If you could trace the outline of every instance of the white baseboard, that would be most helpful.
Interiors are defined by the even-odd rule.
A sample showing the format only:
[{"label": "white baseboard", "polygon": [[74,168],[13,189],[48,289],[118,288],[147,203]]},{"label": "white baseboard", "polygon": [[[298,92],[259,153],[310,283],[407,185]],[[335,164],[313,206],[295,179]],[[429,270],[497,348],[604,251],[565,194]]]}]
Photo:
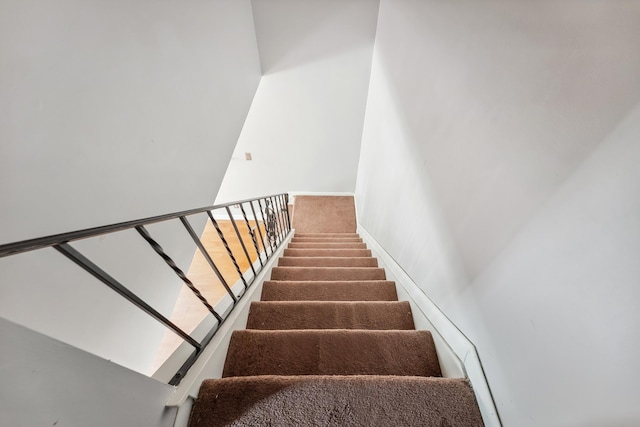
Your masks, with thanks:
[{"label": "white baseboard", "polygon": [[[417,329],[423,329],[419,326],[421,315],[426,318],[433,329],[429,327],[435,340],[444,376],[462,376],[468,378],[473,388],[486,427],[498,427],[502,426],[486,377],[475,346],[437,306],[411,278],[394,259],[362,226],[358,224],[358,232],[371,251],[385,269],[389,279],[395,281],[400,299],[405,296],[418,312],[414,312]],[[450,353],[454,355],[460,364],[461,371],[456,371],[456,363]],[[445,347],[438,345],[437,336],[444,341]]]}]

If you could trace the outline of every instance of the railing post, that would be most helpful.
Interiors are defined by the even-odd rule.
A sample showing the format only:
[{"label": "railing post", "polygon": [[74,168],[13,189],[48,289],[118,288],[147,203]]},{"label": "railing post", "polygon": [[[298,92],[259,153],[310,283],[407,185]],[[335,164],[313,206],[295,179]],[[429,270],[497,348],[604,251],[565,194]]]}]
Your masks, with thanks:
[{"label": "railing post", "polygon": [[285,193],[285,201],[287,209],[286,208],[286,213],[288,228],[288,230],[291,230],[291,221],[289,209],[289,194],[287,193]]}]

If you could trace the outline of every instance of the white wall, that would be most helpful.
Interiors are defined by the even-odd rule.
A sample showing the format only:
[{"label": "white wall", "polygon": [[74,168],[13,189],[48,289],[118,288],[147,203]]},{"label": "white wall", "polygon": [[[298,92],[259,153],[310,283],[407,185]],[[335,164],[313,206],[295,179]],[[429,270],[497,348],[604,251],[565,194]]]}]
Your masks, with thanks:
[{"label": "white wall", "polygon": [[636,425],[640,420],[633,385],[638,379],[632,356],[640,349],[637,315],[632,303],[638,299],[637,283],[640,272],[635,262],[640,254],[640,177],[636,166],[640,159],[640,55],[636,47],[640,34],[640,2],[527,2],[523,1],[457,2],[382,0],[356,189],[359,221],[477,346],[505,425],[531,426]]},{"label": "white wall", "polygon": [[532,213],[616,125],[640,96],[640,82],[637,77],[640,56],[636,54],[634,37],[638,31],[638,7],[635,1],[616,3],[593,1],[586,5],[573,1],[541,2],[535,6],[526,1],[466,1],[450,3],[402,1],[384,3],[377,45],[380,62],[398,99],[409,137],[419,141],[415,153],[423,158],[469,273],[473,276],[483,269],[530,217]]},{"label": "white wall", "polygon": [[[253,9],[262,68],[264,74],[216,201],[223,202],[235,199],[287,191],[354,192],[378,7],[378,0],[253,0]],[[244,152],[252,153],[253,161],[245,161]]]},{"label": "white wall", "polygon": [[3,380],[0,390],[0,425],[18,427],[49,426],[80,427],[91,426],[100,427],[123,426],[171,427],[175,418],[176,408],[165,408],[165,403],[173,392],[173,387],[131,372],[121,367],[4,320],[0,318],[0,333],[3,350],[0,354],[0,370]]},{"label": "white wall", "polygon": [[481,320],[489,332],[476,338],[492,348],[484,359],[491,372],[502,371],[502,382],[498,395],[503,402],[507,419],[522,420],[520,425],[587,426],[631,426],[640,424],[637,383],[640,379],[636,356],[640,348],[640,314],[638,310],[640,267],[640,154],[640,101],[633,111],[553,195],[484,272],[470,286],[454,309],[458,318],[465,318],[462,311],[471,300],[481,308],[482,319],[466,319],[461,322],[469,329],[472,321]]},{"label": "white wall", "polygon": [[[260,68],[250,0],[98,2],[56,0],[52,1],[4,1],[0,6],[0,105],[0,136],[3,142],[0,148],[0,243],[63,232],[209,205],[214,200],[260,79]],[[149,368],[163,329],[71,264],[65,265],[61,256],[51,250],[1,260],[0,316],[144,372]],[[181,286],[179,280],[133,231],[77,244],[96,262],[137,293],[149,298],[154,306],[168,316]],[[195,247],[179,224],[149,228],[183,269],[187,269]],[[201,217],[193,225],[200,230],[204,223]]]}]

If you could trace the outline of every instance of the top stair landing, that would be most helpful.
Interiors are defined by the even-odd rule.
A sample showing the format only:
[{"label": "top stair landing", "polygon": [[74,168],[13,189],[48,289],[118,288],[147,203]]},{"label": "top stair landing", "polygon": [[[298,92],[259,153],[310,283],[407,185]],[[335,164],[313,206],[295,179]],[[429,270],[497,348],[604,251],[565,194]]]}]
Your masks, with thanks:
[{"label": "top stair landing", "polygon": [[353,196],[296,196],[293,211],[292,226],[296,231],[296,235],[300,237],[305,234],[310,233],[355,233],[357,226],[356,222],[355,205]]}]

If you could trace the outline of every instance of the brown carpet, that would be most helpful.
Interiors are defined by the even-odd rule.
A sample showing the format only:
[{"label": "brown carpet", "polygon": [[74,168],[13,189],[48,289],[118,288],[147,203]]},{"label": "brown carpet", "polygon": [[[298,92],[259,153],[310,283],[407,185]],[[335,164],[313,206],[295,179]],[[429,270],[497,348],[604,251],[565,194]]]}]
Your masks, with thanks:
[{"label": "brown carpet", "polygon": [[311,243],[307,242],[299,243],[291,242],[288,246],[288,248],[295,249],[366,249],[366,244],[361,242],[347,242],[343,243],[333,242],[321,242]]},{"label": "brown carpet", "polygon": [[354,237],[339,237],[341,238],[335,237],[331,238],[315,237],[293,237],[291,241],[293,243],[319,243],[323,242],[334,243],[361,243],[363,239]]},{"label": "brown carpet", "polygon": [[276,331],[254,330],[242,330],[233,332],[222,377],[262,375],[368,375],[442,376],[430,331],[371,330],[280,330]]},{"label": "brown carpet", "polygon": [[376,258],[364,257],[288,257],[284,256],[278,259],[278,266],[296,266],[319,267],[376,267],[378,266]]},{"label": "brown carpet", "polygon": [[356,233],[304,233],[296,229],[295,237],[306,238],[359,238],[360,236]]},{"label": "brown carpet", "polygon": [[257,376],[253,377],[237,377],[205,381],[202,385],[198,399],[191,416],[191,427],[238,426],[276,426],[291,427],[330,426],[334,427],[351,426],[434,426],[478,427],[483,425],[473,392],[467,380],[421,377],[365,376]]},{"label": "brown carpet", "polygon": [[264,301],[378,301],[397,301],[397,294],[394,282],[382,280],[376,281],[347,281],[343,282],[327,281],[315,281],[311,282],[297,281],[268,281],[264,282],[261,298]]},{"label": "brown carpet", "polygon": [[296,235],[271,273],[271,280],[264,282],[260,302],[252,302],[246,329],[233,332],[226,359],[222,379],[207,380],[203,383],[191,414],[189,427],[226,426],[482,426],[483,422],[472,389],[465,379],[442,379],[436,349],[430,332],[415,330],[409,302],[398,302],[394,282],[385,280],[386,276],[355,231],[355,216],[352,197],[297,197],[293,211]]},{"label": "brown carpet", "polygon": [[367,249],[285,249],[283,255],[286,256],[313,257],[371,257],[371,251]]},{"label": "brown carpet", "polygon": [[331,281],[376,280],[386,280],[385,269],[373,267],[273,267],[271,275],[271,280],[307,281]]},{"label": "brown carpet", "polygon": [[292,226],[298,233],[355,233],[357,228],[355,213],[355,205],[353,197],[349,196],[295,196],[294,209],[292,221]]},{"label": "brown carpet", "polygon": [[389,302],[385,301],[365,302],[332,301],[328,302],[320,301],[262,301],[252,303],[248,322],[247,329],[265,329],[280,330],[303,329],[360,329],[383,330],[414,330],[414,325],[410,306],[408,302]]}]

